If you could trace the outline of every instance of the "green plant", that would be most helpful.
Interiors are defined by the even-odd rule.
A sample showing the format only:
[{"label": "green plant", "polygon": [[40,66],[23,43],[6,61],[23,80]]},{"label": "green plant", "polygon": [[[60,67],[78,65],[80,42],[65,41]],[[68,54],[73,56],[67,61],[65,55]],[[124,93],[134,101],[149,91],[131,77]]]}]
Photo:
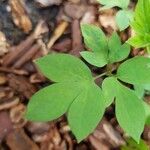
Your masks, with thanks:
[{"label": "green plant", "polygon": [[[149,89],[150,81],[150,58],[139,56],[125,60],[128,56],[130,52],[130,46],[126,43],[123,44],[116,32],[110,38],[106,38],[102,30],[95,26],[91,25],[81,25],[81,28],[85,43],[89,51],[85,51],[81,52],[81,56],[89,63],[97,67],[103,67],[104,72],[96,77],[93,77],[91,72],[87,65],[82,61],[80,59],[68,54],[54,54],[48,55],[35,61],[36,64],[44,75],[49,79],[55,83],[41,90],[33,95],[28,105],[26,116],[27,120],[38,121],[48,121],[56,119],[66,113],[70,127],[79,142],[91,133],[95,128],[102,118],[106,108],[114,102],[115,104],[115,111],[118,122],[127,134],[133,138],[136,142],[140,142],[140,137],[145,124],[150,124],[150,106],[143,101],[143,89]],[[95,85],[95,79],[96,79],[101,77],[104,79],[101,86]],[[139,0],[138,7],[142,7],[141,4],[146,5],[143,0]],[[136,26],[147,32],[148,28],[144,29],[142,26]],[[136,36],[143,36],[138,31]],[[132,89],[130,85],[134,85],[135,90]],[[136,10],[136,17],[140,12]],[[132,39],[127,42],[131,43]],[[135,27],[137,23],[133,23]]]},{"label": "green plant", "polygon": [[147,48],[149,52],[150,46],[150,18],[149,20],[150,16],[149,10],[150,6],[150,0],[139,0],[135,10],[135,14],[133,22],[132,21],[131,26],[135,32],[135,36],[130,38],[128,41],[128,43],[137,48],[147,47]]},{"label": "green plant", "polygon": [[114,7],[119,7],[121,10],[118,11],[116,15],[116,22],[118,26],[121,31],[127,28],[128,27],[129,27],[131,20],[132,22],[133,16],[133,11],[129,10],[128,7],[128,6],[130,2],[130,0],[97,0],[100,4],[105,5],[100,9],[103,10],[108,9]]},{"label": "green plant", "polygon": [[[94,83],[94,79],[88,67],[79,59],[73,56],[66,54],[51,54],[37,60],[36,63],[44,75],[56,83],[43,89],[36,93],[31,99],[29,103],[26,117],[30,120],[37,121],[49,121],[57,118],[66,113],[68,118],[69,124],[78,141],[80,141],[85,138],[88,134],[92,132],[99,122],[103,116],[106,107],[108,107],[115,99],[116,109],[116,116],[119,123],[122,128],[135,140],[139,142],[141,133],[143,131],[146,118],[144,107],[144,102],[138,98],[134,91],[123,85],[120,81],[125,82],[131,84],[135,84],[142,85],[148,83],[150,84],[150,59],[145,57],[140,56],[133,58],[129,59],[121,64],[118,69],[116,75],[113,75],[113,69],[110,67],[112,63],[120,61],[124,59],[128,56],[129,52],[129,47],[126,43],[122,45],[119,38],[116,33],[109,39],[107,44],[107,40],[101,30],[94,26],[88,25],[82,25],[82,30],[85,42],[87,46],[93,50],[93,52],[82,52],[81,55],[90,63],[99,67],[103,66],[107,64],[106,72],[95,78],[101,77],[105,75],[108,76],[102,83],[102,89]],[[100,55],[105,59],[105,63],[101,63],[101,58],[97,59],[94,58]],[[92,59],[96,60],[93,64]],[[90,57],[85,57],[88,55]]]}]

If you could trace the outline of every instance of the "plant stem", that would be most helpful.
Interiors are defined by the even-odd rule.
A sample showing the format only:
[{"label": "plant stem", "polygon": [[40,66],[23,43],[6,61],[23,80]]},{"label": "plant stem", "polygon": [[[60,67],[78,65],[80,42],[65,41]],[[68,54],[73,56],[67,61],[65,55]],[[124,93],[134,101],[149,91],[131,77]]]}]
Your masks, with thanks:
[{"label": "plant stem", "polygon": [[104,76],[107,75],[107,72],[105,72],[101,74],[95,77],[94,76],[94,80],[95,80]]},{"label": "plant stem", "polygon": [[112,76],[113,75],[112,72],[116,70],[116,67],[113,68],[112,65],[107,65],[107,71],[93,78],[95,80],[102,77],[106,75],[108,76]]}]

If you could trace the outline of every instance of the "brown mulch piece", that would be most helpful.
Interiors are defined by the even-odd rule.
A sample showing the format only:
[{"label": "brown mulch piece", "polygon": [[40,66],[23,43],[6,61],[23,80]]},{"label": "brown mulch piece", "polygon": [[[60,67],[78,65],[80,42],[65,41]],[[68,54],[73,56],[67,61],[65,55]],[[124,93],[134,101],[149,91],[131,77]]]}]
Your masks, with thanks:
[{"label": "brown mulch piece", "polygon": [[[18,0],[1,0],[0,3],[0,143],[0,149],[5,150],[115,150],[120,149],[120,146],[125,144],[125,134],[120,128],[115,118],[113,105],[108,109],[103,119],[92,134],[80,143],[77,142],[70,129],[64,116],[53,122],[48,122],[44,123],[40,122],[30,122],[24,119],[27,104],[33,94],[45,86],[51,84],[38,70],[33,62],[34,60],[50,53],[68,53],[80,57],[80,52],[84,50],[85,48],[81,34],[80,23],[89,23],[99,25],[104,30],[107,35],[109,35],[114,31],[118,31],[114,17],[116,10],[112,9],[103,12],[99,12],[99,6],[96,0],[26,0],[22,1]],[[145,130],[142,137],[150,144],[149,127],[145,127]],[[120,35],[124,42],[132,32],[127,29],[126,32],[122,32]],[[143,55],[143,51],[138,52],[135,48],[130,55]],[[100,69],[95,69],[95,67],[91,67],[94,75],[101,71]]]},{"label": "brown mulch piece", "polygon": [[10,118],[8,112],[4,111],[1,111],[0,114],[0,143],[6,136],[7,135],[13,130],[13,126]]},{"label": "brown mulch piece", "polygon": [[6,140],[6,142],[8,146],[11,150],[39,150],[38,146],[27,136],[23,130],[24,129],[15,129],[15,130],[11,132],[11,133],[7,135]]}]

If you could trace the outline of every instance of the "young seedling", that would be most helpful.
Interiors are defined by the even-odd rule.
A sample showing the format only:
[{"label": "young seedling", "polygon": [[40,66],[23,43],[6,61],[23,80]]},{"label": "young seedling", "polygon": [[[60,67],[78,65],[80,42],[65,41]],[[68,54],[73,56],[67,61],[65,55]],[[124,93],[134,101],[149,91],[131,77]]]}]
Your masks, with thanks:
[{"label": "young seedling", "polygon": [[133,11],[128,9],[128,6],[130,2],[130,0],[97,0],[100,4],[105,5],[99,10],[111,9],[109,8],[115,7],[119,7],[121,10],[118,11],[116,15],[116,22],[118,26],[121,31],[129,27],[131,20],[132,22],[133,16]]},{"label": "young seedling", "polygon": [[147,48],[150,53],[150,15],[149,11],[150,5],[150,0],[139,0],[135,10],[135,15],[134,20],[131,24],[131,26],[135,33],[135,36],[131,37],[128,41],[128,43],[132,45],[134,47],[138,48],[142,48],[147,47]]},{"label": "young seedling", "polygon": [[[78,58],[68,54],[51,54],[36,60],[36,64],[44,75],[49,79],[55,83],[41,90],[34,94],[29,102],[26,115],[26,119],[34,121],[50,121],[58,118],[66,113],[70,127],[79,142],[88,136],[96,127],[102,118],[106,108],[114,102],[115,106],[115,112],[118,122],[127,134],[132,137],[135,141],[139,143],[141,134],[143,131],[145,123],[150,124],[150,107],[142,100],[142,96],[137,94],[136,91],[129,88],[123,83],[126,83],[143,87],[143,85],[150,85],[150,58],[139,56],[125,60],[128,56],[130,52],[130,46],[127,44],[122,44],[119,36],[115,32],[108,40],[102,31],[98,27],[91,25],[81,25],[82,32],[86,46],[90,51],[81,52],[81,56],[89,63],[97,67],[106,67],[106,71],[96,77],[92,77],[92,73],[86,64]],[[102,76],[104,79],[101,85],[96,85],[94,80]],[[115,68],[116,74],[111,66],[114,64],[120,62],[120,67]],[[139,5],[144,0],[140,0],[138,4]]]}]

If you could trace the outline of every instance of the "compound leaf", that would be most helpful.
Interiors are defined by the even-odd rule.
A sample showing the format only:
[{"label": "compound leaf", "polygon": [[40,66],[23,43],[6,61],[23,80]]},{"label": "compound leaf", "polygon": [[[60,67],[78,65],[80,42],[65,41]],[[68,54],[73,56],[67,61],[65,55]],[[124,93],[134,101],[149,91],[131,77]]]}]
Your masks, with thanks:
[{"label": "compound leaf", "polygon": [[142,85],[146,84],[150,84],[150,58],[147,58],[142,56],[138,56],[133,58],[132,58],[128,60],[121,64],[119,68],[118,67],[117,75],[119,79],[125,82],[132,84],[142,84]]},{"label": "compound leaf", "polygon": [[127,88],[120,84],[118,84],[118,91],[116,97],[116,116],[118,121],[120,125],[128,134],[129,135],[137,142],[139,142],[142,131],[143,132],[145,121],[145,113],[143,103],[143,101],[138,98],[135,93],[135,92]]},{"label": "compound leaf", "polygon": [[121,41],[117,33],[113,33],[113,34],[110,38],[108,43],[109,51],[109,62],[112,63],[121,61],[128,57],[128,56],[130,52],[130,46],[127,44],[126,43],[122,45],[121,42]]},{"label": "compound leaf", "polygon": [[52,54],[43,57],[37,60],[36,59],[36,63],[43,74],[50,79],[55,82],[62,82],[70,80],[77,81],[88,80],[92,80],[92,77],[90,69],[83,63],[80,59],[68,54]]},{"label": "compound leaf", "polygon": [[31,98],[27,108],[26,118],[29,120],[36,121],[50,121],[59,117],[65,113],[72,102],[79,93],[81,89],[79,88],[81,87],[74,83],[57,83],[42,89],[32,96],[32,98]]},{"label": "compound leaf", "polygon": [[107,40],[104,33],[103,32],[99,27],[92,25],[85,24],[81,25],[82,34],[84,38],[84,41],[87,47],[91,49],[92,50],[91,54],[90,52],[81,52],[81,56],[88,62],[93,65],[98,66],[96,67],[101,67],[105,65],[106,64],[107,64],[108,51]]},{"label": "compound leaf", "polygon": [[[100,88],[94,83],[91,73],[88,67],[79,59],[73,56],[66,54],[52,54],[39,59],[36,62],[41,70],[48,78],[54,80],[52,81],[58,82],[41,90],[33,95],[28,105],[26,116],[27,120],[38,121],[50,121],[56,119],[65,113],[69,111],[68,119],[70,123],[71,128],[79,141],[80,141],[93,131],[93,130],[101,119],[104,113],[105,106],[104,103],[104,98]],[[73,119],[72,116],[76,116]],[[84,117],[87,115],[89,117]],[[80,128],[83,127],[85,128]]]},{"label": "compound leaf", "polygon": [[100,121],[103,116],[105,108],[104,99],[101,89],[96,85],[94,83],[86,85],[84,90],[76,99],[72,104],[69,109],[68,116],[69,124],[78,141],[79,142],[90,134],[96,127]]}]

